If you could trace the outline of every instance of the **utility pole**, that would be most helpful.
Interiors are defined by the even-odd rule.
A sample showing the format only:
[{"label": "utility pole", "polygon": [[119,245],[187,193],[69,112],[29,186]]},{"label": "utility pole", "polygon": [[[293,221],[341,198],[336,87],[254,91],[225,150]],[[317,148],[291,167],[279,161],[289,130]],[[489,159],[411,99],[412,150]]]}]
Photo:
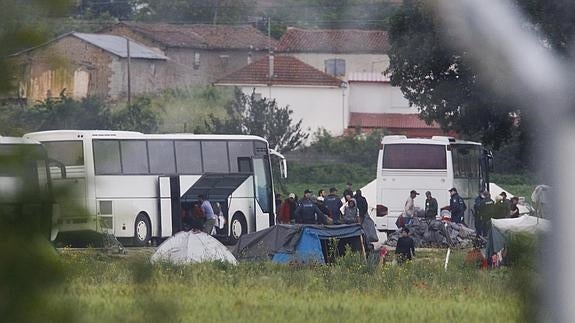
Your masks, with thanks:
[{"label": "utility pole", "polygon": [[214,0],[214,11],[213,20],[212,24],[215,25],[217,24],[218,16],[218,9],[219,5],[218,0]]},{"label": "utility pole", "polygon": [[128,106],[132,105],[131,104],[131,63],[130,46],[130,42],[129,38],[126,38],[127,54],[127,98]]}]

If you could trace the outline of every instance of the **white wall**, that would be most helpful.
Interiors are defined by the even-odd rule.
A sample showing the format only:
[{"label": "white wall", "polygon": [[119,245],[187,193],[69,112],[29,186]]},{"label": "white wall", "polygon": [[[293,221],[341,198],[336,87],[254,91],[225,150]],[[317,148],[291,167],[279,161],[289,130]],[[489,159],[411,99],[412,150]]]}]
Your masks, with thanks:
[{"label": "white wall", "polygon": [[390,83],[374,82],[349,82],[349,106],[350,112],[367,113],[403,113],[405,114],[418,113],[417,107],[409,107],[408,101],[403,95],[399,87],[392,87]]},{"label": "white wall", "polygon": [[325,71],[325,60],[338,58],[346,60],[346,76],[344,79],[346,80],[350,73],[357,72],[383,73],[389,67],[389,57],[385,54],[342,54],[320,53],[297,53],[291,54],[288,55],[295,57],[309,65],[310,65],[321,71]]},{"label": "white wall", "polygon": [[349,120],[349,111],[347,105],[347,98],[348,92],[346,88],[326,87],[305,87],[275,86],[271,87],[259,86],[242,86],[242,91],[249,95],[254,90],[266,98],[276,99],[278,106],[283,107],[287,105],[293,110],[292,119],[294,123],[302,119],[302,129],[309,133],[310,137],[306,143],[311,142],[314,132],[323,127],[333,135],[341,135],[348,124]]}]

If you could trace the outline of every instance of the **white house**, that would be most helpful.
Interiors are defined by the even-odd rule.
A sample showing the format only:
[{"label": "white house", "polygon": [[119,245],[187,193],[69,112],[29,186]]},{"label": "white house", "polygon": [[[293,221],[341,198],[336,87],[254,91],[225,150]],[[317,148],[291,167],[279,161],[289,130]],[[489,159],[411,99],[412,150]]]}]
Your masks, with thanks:
[{"label": "white house", "polygon": [[238,86],[245,94],[250,94],[254,91],[263,97],[276,100],[279,106],[289,106],[293,110],[292,119],[296,122],[302,120],[302,128],[312,134],[322,127],[334,135],[341,135],[347,127],[349,115],[346,83],[290,56],[269,56],[261,59],[215,82],[215,86]]},{"label": "white house", "polygon": [[326,73],[347,81],[351,73],[357,72],[382,74],[389,67],[389,55],[388,57],[389,44],[387,32],[380,30],[367,30],[345,29],[336,30],[316,29],[305,29],[289,27],[277,44],[276,50],[281,55],[290,55]]}]

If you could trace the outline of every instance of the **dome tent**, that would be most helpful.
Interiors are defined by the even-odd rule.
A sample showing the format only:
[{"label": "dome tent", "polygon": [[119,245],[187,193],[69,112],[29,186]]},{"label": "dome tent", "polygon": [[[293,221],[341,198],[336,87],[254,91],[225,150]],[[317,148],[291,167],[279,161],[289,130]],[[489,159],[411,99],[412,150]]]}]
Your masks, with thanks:
[{"label": "dome tent", "polygon": [[176,264],[186,264],[213,261],[225,261],[237,265],[237,261],[230,251],[216,239],[203,232],[183,231],[176,234],[162,243],[151,258],[151,263],[166,262]]}]

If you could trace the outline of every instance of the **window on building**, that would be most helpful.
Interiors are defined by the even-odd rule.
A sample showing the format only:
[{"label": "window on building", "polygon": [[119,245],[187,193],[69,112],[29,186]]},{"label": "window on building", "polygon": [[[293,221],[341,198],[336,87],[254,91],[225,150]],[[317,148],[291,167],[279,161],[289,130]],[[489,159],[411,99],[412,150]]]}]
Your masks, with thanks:
[{"label": "window on building", "polygon": [[228,55],[221,55],[219,56],[221,67],[225,69],[227,67],[229,60],[230,56]]},{"label": "window on building", "polygon": [[325,67],[325,73],[335,76],[344,76],[345,74],[346,68],[346,64],[344,59],[328,59],[324,61]]}]

